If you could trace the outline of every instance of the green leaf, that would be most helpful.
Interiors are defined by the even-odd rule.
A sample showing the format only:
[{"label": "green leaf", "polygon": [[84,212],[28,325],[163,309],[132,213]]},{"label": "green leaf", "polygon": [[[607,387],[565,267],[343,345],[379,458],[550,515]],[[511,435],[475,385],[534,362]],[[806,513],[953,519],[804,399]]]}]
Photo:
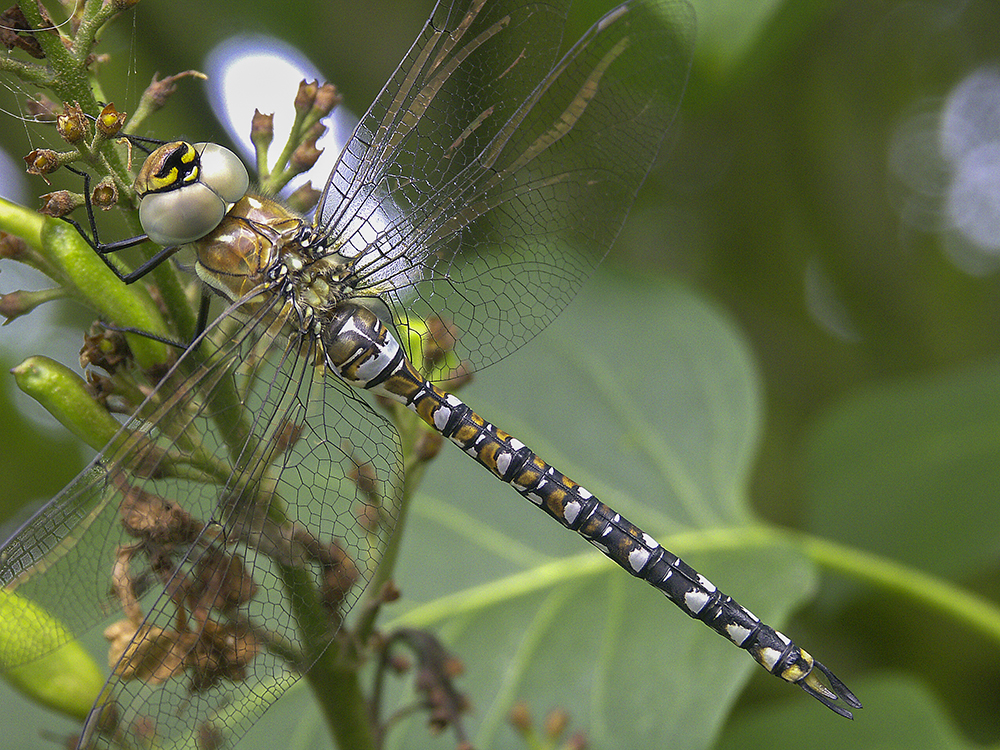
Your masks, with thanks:
[{"label": "green leaf", "polygon": [[[7,683],[29,698],[45,706],[82,721],[86,716],[101,690],[105,679],[98,666],[79,642],[74,641],[63,625],[34,603],[6,590],[0,590],[0,619],[5,625],[0,631],[0,674]],[[45,652],[45,656],[21,665],[24,653]],[[6,666],[12,662],[20,665],[10,670]]]},{"label": "green leaf", "polygon": [[[567,532],[450,446],[443,447],[414,505],[398,571],[403,600],[385,611],[384,631],[403,625],[432,629],[466,666],[457,684],[473,704],[467,726],[476,748],[524,748],[524,742],[506,722],[513,702],[525,699],[538,722],[553,707],[564,706],[571,715],[570,731],[584,731],[594,747],[640,746],[682,748],[710,748],[750,675],[760,671],[749,656],[685,615],[645,583],[635,581],[573,533]],[[522,351],[481,373],[461,397],[647,530],[770,623],[780,626],[816,585],[814,568],[776,535],[749,524],[746,483],[759,437],[760,404],[756,374],[742,338],[720,314],[693,293],[669,281],[597,277],[559,320]],[[306,690],[298,686],[247,735],[245,747],[273,747],[274,734],[289,738],[289,747],[327,747],[323,728]],[[451,738],[433,738],[421,713],[391,730],[387,746],[413,748],[455,746]],[[777,683],[789,701],[807,704],[817,721],[839,721],[794,687]],[[386,712],[415,700],[400,683],[396,684]]]},{"label": "green leaf", "polygon": [[850,748],[854,750],[914,750],[920,748],[939,750],[960,750],[979,747],[960,736],[945,714],[940,704],[926,688],[910,679],[891,677],[862,680],[856,685],[859,693],[867,696],[865,717],[855,722],[817,722],[805,704],[786,703],[779,706],[764,706],[734,718],[727,737],[727,747],[752,748],[767,748],[771,750],[800,750],[804,748]]},{"label": "green leaf", "polygon": [[[468,722],[475,747],[520,747],[523,743],[505,723],[513,702],[525,699],[538,718],[556,705],[571,711],[571,729],[584,731],[595,746],[710,747],[754,666],[749,657],[682,613],[645,584],[636,581],[490,477],[457,451],[444,449],[415,505],[399,571],[404,606],[414,607],[396,622],[434,629],[466,664],[467,674],[458,682],[476,708]],[[755,372],[742,339],[716,311],[672,281],[598,278],[548,331],[519,353],[482,374],[462,396],[485,417],[516,436],[690,562],[765,619],[779,626],[816,584],[811,566],[799,555],[748,524],[747,479],[759,436],[760,405]],[[431,742],[419,719],[389,738],[393,746],[422,747]],[[789,685],[789,699],[813,703]]]},{"label": "green leaf", "polygon": [[890,381],[864,390],[834,406],[817,422],[806,442],[803,473],[808,502],[807,528],[819,534],[841,540],[936,574],[956,576],[995,560],[996,540],[1000,534],[1000,516],[995,511],[1000,475],[1000,388],[1000,363],[986,362],[979,365],[936,375]]},{"label": "green leaf", "polygon": [[801,44],[806,36],[811,33],[821,14],[837,4],[828,0],[766,0],[750,3],[739,0],[689,0],[696,10],[698,30],[696,74],[709,89],[745,85],[758,77]]}]

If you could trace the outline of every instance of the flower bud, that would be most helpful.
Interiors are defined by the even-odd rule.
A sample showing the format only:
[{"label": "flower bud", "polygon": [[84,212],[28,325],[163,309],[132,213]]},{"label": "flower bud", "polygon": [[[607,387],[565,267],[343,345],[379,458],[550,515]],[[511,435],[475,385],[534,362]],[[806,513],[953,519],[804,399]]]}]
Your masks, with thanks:
[{"label": "flower bud", "polygon": [[269,146],[273,139],[273,114],[265,114],[255,109],[251,125],[251,141],[256,146]]},{"label": "flower bud", "polygon": [[0,675],[9,684],[28,697],[48,707],[79,720],[84,720],[101,691],[105,679],[96,663],[60,622],[34,602],[7,590],[0,590],[0,621],[5,625],[0,631]]},{"label": "flower bud", "polygon": [[67,296],[68,292],[60,287],[36,291],[17,291],[5,294],[0,294],[0,315],[5,319],[4,324],[30,312],[43,303]]},{"label": "flower bud", "polygon": [[301,173],[307,171],[313,167],[324,150],[316,147],[316,139],[310,139],[299,145],[293,153],[290,162],[290,166],[293,171],[297,173]]},{"label": "flower bud", "polygon": [[19,388],[37,401],[71,432],[95,450],[102,450],[118,432],[121,426],[113,417],[92,398],[85,381],[70,369],[46,357],[33,355],[11,370]]},{"label": "flower bud", "polygon": [[308,82],[304,80],[300,82],[294,101],[294,105],[296,112],[304,115],[311,109],[316,99],[319,88],[318,81]]},{"label": "flower bud", "polygon": [[329,115],[335,107],[341,103],[342,97],[334,84],[325,83],[320,86],[315,98],[313,107],[313,111],[323,117]]}]

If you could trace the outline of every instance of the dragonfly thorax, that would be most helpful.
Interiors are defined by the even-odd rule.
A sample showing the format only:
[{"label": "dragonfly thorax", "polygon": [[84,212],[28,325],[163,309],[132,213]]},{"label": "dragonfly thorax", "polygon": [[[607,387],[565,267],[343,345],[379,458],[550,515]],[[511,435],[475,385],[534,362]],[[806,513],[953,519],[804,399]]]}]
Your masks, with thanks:
[{"label": "dragonfly thorax", "polygon": [[199,276],[205,283],[231,300],[238,300],[256,291],[261,292],[287,282],[289,275],[284,256],[296,253],[299,239],[307,225],[303,219],[278,202],[269,198],[248,194],[236,202],[215,229],[194,243],[197,258],[196,269]]},{"label": "dragonfly thorax", "polygon": [[353,266],[349,260],[316,242],[312,225],[273,199],[247,194],[234,205],[216,229],[194,244],[197,255],[196,273],[211,287],[233,301],[242,300],[244,307],[254,308],[280,300],[290,306],[291,317],[301,329],[321,330],[333,309],[352,295]]}]

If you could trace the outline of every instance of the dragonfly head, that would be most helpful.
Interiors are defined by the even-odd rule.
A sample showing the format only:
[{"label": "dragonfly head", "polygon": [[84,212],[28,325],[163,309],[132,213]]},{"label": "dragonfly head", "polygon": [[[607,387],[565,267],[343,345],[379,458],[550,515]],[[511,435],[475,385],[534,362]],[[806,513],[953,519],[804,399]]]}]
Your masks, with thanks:
[{"label": "dragonfly head", "polygon": [[140,200],[139,216],[143,229],[152,241],[164,246],[182,245],[202,238],[219,226],[231,206],[242,198],[249,186],[249,176],[241,160],[231,151],[217,144],[174,141],[159,147],[144,162],[134,182],[134,188]]}]

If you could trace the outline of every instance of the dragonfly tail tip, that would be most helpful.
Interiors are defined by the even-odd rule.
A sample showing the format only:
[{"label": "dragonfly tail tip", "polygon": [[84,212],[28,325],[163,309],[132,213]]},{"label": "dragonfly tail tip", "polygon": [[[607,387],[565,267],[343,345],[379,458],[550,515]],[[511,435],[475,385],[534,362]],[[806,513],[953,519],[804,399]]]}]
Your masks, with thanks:
[{"label": "dragonfly tail tip", "polygon": [[[816,660],[813,665],[814,669],[803,679],[798,683],[803,690],[818,700],[824,705],[839,715],[852,720],[854,715],[843,704],[852,709],[862,709],[862,704],[849,688],[821,663]],[[826,679],[826,685],[822,682],[816,673],[817,668]]]}]

